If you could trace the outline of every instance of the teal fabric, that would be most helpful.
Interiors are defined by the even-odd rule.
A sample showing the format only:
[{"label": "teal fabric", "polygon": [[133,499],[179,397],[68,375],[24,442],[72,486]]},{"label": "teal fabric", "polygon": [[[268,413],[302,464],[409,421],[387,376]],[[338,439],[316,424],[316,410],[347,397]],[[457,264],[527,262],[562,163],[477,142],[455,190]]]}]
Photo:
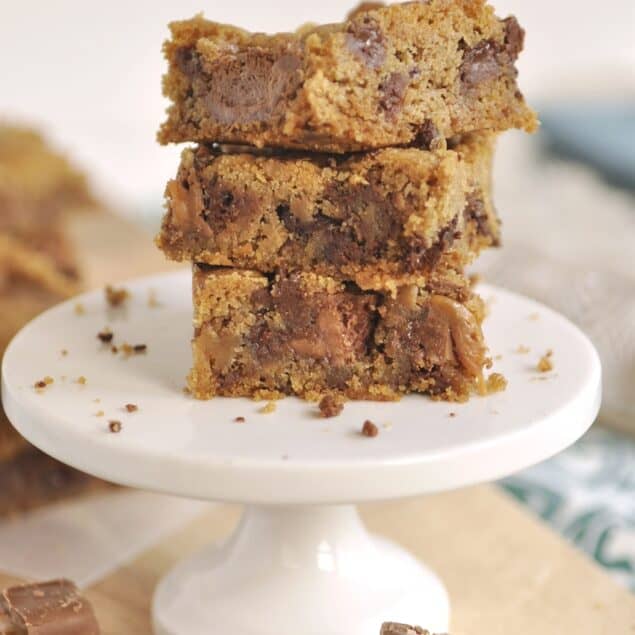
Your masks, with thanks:
[{"label": "teal fabric", "polygon": [[536,513],[568,540],[584,551],[609,572],[615,579],[635,592],[635,442],[623,436],[598,428],[593,428],[576,444],[556,457],[502,481],[503,488],[518,500]]}]

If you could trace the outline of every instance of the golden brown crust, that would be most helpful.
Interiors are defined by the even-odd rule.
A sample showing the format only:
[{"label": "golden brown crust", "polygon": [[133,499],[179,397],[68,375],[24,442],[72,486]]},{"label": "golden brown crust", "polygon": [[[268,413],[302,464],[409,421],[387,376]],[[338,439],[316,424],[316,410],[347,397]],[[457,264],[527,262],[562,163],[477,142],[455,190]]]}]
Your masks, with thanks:
[{"label": "golden brown crust", "polygon": [[262,147],[296,148],[337,153],[413,143],[418,138],[447,138],[475,130],[536,129],[536,115],[528,108],[517,86],[515,62],[523,44],[523,32],[513,17],[501,21],[483,0],[433,0],[376,7],[357,12],[341,24],[302,28],[294,34],[263,35],[208,21],[201,16],[171,24],[172,39],[163,47],[170,66],[164,80],[164,93],[172,102],[158,138],[162,143],[192,141],[244,143]]}]

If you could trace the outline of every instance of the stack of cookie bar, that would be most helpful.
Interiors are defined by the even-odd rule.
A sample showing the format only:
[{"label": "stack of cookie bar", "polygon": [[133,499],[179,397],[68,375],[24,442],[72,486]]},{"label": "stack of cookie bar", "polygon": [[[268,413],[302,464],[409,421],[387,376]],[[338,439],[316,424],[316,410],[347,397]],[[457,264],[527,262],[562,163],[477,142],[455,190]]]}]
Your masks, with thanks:
[{"label": "stack of cookie bar", "polygon": [[[42,311],[78,292],[80,281],[75,255],[64,230],[64,219],[70,213],[95,208],[96,204],[83,177],[64,157],[51,149],[36,131],[0,122],[0,357],[11,338],[23,325]],[[33,507],[82,491],[96,483],[94,479],[61,464],[32,447],[15,430],[6,418],[0,405],[0,516]],[[46,374],[46,369],[37,369],[37,360],[33,360],[34,382]]]},{"label": "stack of cookie bar", "polygon": [[483,370],[489,361],[482,334],[483,304],[468,283],[463,269],[485,248],[499,243],[499,224],[491,199],[491,166],[496,134],[511,127],[533,131],[538,122],[517,87],[515,64],[525,35],[513,16],[501,21],[483,0],[432,0],[385,6],[368,2],[352,12],[343,24],[304,27],[292,34],[255,34],[200,18],[171,24],[172,39],[164,46],[169,65],[163,88],[172,103],[159,134],[160,142],[198,142],[184,152],[176,178],[167,185],[167,211],[158,243],[170,259],[194,262],[194,366],[189,379],[191,393],[202,399],[216,395],[266,397],[294,394],[310,399],[334,392],[352,398],[393,399],[412,391],[461,400],[483,387]]}]

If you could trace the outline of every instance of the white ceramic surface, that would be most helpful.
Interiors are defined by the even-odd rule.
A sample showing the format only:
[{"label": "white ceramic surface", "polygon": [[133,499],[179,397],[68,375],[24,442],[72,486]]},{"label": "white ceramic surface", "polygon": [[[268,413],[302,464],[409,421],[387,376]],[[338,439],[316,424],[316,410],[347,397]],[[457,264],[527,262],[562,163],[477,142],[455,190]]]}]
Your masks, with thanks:
[{"label": "white ceramic surface", "polygon": [[[23,329],[8,348],[2,366],[4,408],[19,431],[41,449],[71,465],[116,482],[193,497],[251,503],[240,529],[224,548],[204,551],[181,564],[160,584],[152,611],[157,635],[195,635],[221,631],[249,635],[376,635],[382,619],[415,622],[441,632],[449,627],[448,597],[438,578],[397,546],[367,536],[353,508],[327,505],[412,496],[497,478],[544,459],[565,448],[589,428],[599,409],[601,372],[597,354],[585,336],[568,321],[541,305],[502,290],[484,286],[480,290],[492,309],[484,329],[498,370],[510,380],[507,391],[459,405],[437,402],[415,395],[396,403],[349,402],[339,418],[320,419],[316,406],[294,399],[281,400],[272,414],[259,413],[262,404],[240,399],[192,400],[181,391],[190,361],[190,275],[187,271],[138,280],[126,285],[132,296],[124,309],[110,309],[100,290],[50,310]],[[113,330],[115,343],[147,344],[147,354],[126,358],[113,354],[95,338],[106,326]],[[535,370],[537,359],[552,348],[555,371],[543,375]],[[380,436],[369,440],[358,433],[367,417],[379,424]],[[43,391],[34,390],[34,383],[48,375],[55,381]],[[120,434],[108,432],[108,419],[123,422]],[[130,414],[124,408],[130,402],[140,409]],[[147,301],[155,293],[159,307]]]}]

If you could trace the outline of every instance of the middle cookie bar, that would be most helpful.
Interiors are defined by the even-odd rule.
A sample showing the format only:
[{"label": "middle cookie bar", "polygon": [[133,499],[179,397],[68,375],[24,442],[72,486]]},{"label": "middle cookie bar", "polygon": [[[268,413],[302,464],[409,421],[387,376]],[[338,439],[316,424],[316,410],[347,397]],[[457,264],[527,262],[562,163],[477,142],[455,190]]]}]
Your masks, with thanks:
[{"label": "middle cookie bar", "polygon": [[424,274],[439,265],[458,269],[469,263],[481,249],[499,242],[499,223],[491,201],[490,180],[494,135],[484,133],[470,135],[449,149],[431,151],[414,148],[391,148],[337,158],[329,155],[260,154],[203,146],[184,151],[177,178],[167,185],[167,211],[157,243],[174,260],[251,269],[266,273],[282,270],[302,270],[354,281],[365,288],[376,275]]}]

